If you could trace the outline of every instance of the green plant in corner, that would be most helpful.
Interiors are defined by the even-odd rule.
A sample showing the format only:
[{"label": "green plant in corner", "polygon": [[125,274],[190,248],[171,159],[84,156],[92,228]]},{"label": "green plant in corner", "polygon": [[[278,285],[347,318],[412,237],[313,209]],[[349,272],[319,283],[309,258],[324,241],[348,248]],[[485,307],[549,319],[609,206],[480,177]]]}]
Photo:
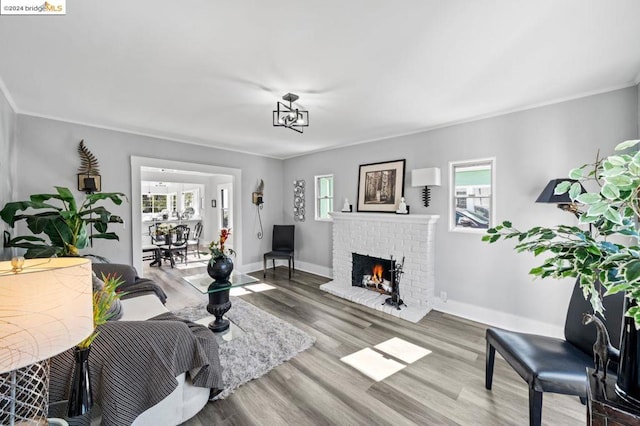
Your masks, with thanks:
[{"label": "green plant in corner", "polygon": [[[571,170],[568,177],[577,182],[565,181],[556,187],[555,194],[568,193],[572,201],[583,205],[579,217],[579,222],[585,225],[590,224],[588,231],[577,226],[534,227],[526,231],[519,231],[508,221],[488,230],[482,239],[490,243],[503,239],[517,239],[516,252],[528,251],[537,256],[544,254],[549,256],[540,265],[531,269],[530,274],[542,278],[551,277],[555,278],[580,277],[580,285],[586,299],[590,301],[595,312],[602,313],[601,295],[595,284],[598,280],[606,290],[605,295],[623,292],[630,302],[627,314],[635,320],[636,328],[640,330],[640,309],[637,305],[640,301],[640,234],[637,221],[640,216],[640,152],[625,153],[631,148],[635,148],[640,140],[630,140],[620,144],[615,148],[617,154]],[[594,192],[581,193],[580,183],[594,180],[599,189]]]},{"label": "green plant in corner", "polygon": [[[124,193],[98,193],[88,194],[81,204],[77,203],[71,191],[64,187],[55,187],[56,194],[37,194],[31,195],[28,201],[8,202],[0,212],[0,218],[12,227],[20,220],[24,220],[28,228],[33,235],[25,235],[12,238],[8,232],[4,232],[4,247],[14,247],[26,249],[25,257],[30,258],[58,257],[79,256],[79,250],[86,248],[90,243],[91,239],[101,238],[119,240],[117,234],[113,232],[108,232],[108,224],[113,223],[122,223],[123,221],[119,216],[113,215],[104,207],[96,204],[104,200],[109,200],[119,206],[126,197]],[[91,235],[87,232],[90,225],[96,232]],[[48,239],[37,236],[41,234],[47,235]]]}]

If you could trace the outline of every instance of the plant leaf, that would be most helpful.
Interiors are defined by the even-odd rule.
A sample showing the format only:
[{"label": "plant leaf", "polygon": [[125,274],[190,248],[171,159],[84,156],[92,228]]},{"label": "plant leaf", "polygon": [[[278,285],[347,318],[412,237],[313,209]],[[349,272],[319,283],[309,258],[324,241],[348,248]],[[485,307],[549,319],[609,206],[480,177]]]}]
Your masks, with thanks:
[{"label": "plant leaf", "polygon": [[616,199],[620,196],[620,192],[617,186],[614,185],[610,183],[606,183],[601,189],[600,193],[601,191],[602,196],[610,200],[612,200]]},{"label": "plant leaf", "polygon": [[556,195],[560,195],[566,193],[569,189],[572,183],[573,182],[566,180],[568,181],[563,181],[558,184],[554,189],[554,194]]},{"label": "plant leaf", "polygon": [[575,199],[575,201],[579,202],[579,203],[592,205],[601,201],[602,199],[601,195],[597,193],[591,193],[587,192],[589,193],[585,193],[578,195]]},{"label": "plant leaf", "polygon": [[640,260],[633,260],[626,265],[624,273],[624,277],[628,284],[632,284],[640,280]]},{"label": "plant leaf", "polygon": [[628,140],[619,144],[615,147],[615,151],[620,151],[634,146],[640,142],[640,140]]}]

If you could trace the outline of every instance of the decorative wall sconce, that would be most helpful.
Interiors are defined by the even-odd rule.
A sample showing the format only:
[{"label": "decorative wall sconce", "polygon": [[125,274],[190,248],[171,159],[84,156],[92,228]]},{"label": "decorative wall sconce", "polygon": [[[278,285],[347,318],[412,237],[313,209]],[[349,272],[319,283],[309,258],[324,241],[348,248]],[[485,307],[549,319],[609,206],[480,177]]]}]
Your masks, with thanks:
[{"label": "decorative wall sconce", "polygon": [[294,186],[294,198],[293,215],[295,221],[305,221],[305,182],[302,178],[298,180],[294,180],[293,184]]},{"label": "decorative wall sconce", "polygon": [[291,104],[300,97],[292,93],[287,93],[282,99],[289,102],[288,106],[283,103],[278,101],[276,105],[277,109],[273,111],[273,127],[285,127],[300,133],[303,133],[303,128],[309,126],[309,115],[308,111],[298,109]]},{"label": "decorative wall sconce", "polygon": [[81,165],[78,171],[77,177],[78,181],[78,190],[83,191],[88,194],[101,191],[101,177],[99,173],[99,167],[97,158],[87,149],[82,139],[79,144],[78,150],[81,160]]},{"label": "decorative wall sconce", "polygon": [[424,186],[422,199],[424,206],[428,208],[430,201],[430,190],[429,186],[441,186],[441,173],[440,168],[432,168],[414,169],[411,173],[411,185],[414,187]]},{"label": "decorative wall sconce", "polygon": [[[554,179],[550,180],[536,200],[536,202],[556,204],[561,210],[567,211],[579,217],[580,212],[576,204],[572,202],[571,198],[569,196],[568,192],[563,194],[557,195],[555,193],[556,186],[562,182],[567,181],[573,183],[577,181],[575,180],[565,178],[563,179]],[[581,194],[587,191],[581,186]]]}]

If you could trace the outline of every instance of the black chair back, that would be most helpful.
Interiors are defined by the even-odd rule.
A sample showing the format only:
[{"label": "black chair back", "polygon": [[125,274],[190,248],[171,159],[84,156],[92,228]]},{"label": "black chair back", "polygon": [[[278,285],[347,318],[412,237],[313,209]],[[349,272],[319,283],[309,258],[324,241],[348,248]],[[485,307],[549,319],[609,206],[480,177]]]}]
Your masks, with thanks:
[{"label": "black chair back", "polygon": [[172,230],[172,246],[181,246],[186,244],[189,238],[190,228],[185,225],[176,225]]},{"label": "black chair back", "polygon": [[202,233],[203,229],[203,227],[202,222],[198,222],[194,227],[194,232],[192,238],[192,239],[197,240],[199,239]]},{"label": "black chair back", "polygon": [[295,225],[274,225],[273,229],[272,248],[273,251],[293,251],[294,247]]},{"label": "black chair back", "polygon": [[[564,329],[565,339],[586,353],[592,355],[593,353],[593,345],[596,340],[597,332],[594,324],[583,325],[582,320],[583,313],[593,313],[593,309],[590,302],[585,299],[579,284],[580,277],[578,278],[574,287],[570,301]],[[609,335],[611,344],[616,348],[620,347],[621,330],[623,311],[624,293],[618,293],[604,298],[603,303],[605,310],[605,318],[600,317],[605,324]],[[602,289],[603,295],[605,290]]]}]

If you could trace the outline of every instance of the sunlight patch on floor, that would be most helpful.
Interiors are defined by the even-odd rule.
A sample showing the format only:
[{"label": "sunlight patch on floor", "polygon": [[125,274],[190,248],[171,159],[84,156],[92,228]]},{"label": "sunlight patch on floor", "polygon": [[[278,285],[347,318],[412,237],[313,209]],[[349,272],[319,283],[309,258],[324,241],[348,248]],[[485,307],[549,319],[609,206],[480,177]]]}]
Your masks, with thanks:
[{"label": "sunlight patch on floor", "polygon": [[342,361],[359,371],[368,377],[378,382],[405,368],[406,366],[396,361],[386,358],[380,353],[375,351],[370,348],[366,348],[359,351],[341,358]]},{"label": "sunlight patch on floor", "polygon": [[269,290],[276,289],[276,287],[263,283],[259,283],[257,284],[245,285],[243,288],[247,289],[252,292],[260,292]]},{"label": "sunlight patch on floor", "polygon": [[229,290],[231,296],[241,296],[249,294],[253,294],[252,293],[251,291],[248,291],[241,287],[236,287]]},{"label": "sunlight patch on floor", "polygon": [[378,350],[394,357],[408,364],[410,364],[431,353],[431,351],[396,337],[374,346],[374,348]]}]

